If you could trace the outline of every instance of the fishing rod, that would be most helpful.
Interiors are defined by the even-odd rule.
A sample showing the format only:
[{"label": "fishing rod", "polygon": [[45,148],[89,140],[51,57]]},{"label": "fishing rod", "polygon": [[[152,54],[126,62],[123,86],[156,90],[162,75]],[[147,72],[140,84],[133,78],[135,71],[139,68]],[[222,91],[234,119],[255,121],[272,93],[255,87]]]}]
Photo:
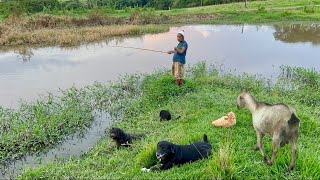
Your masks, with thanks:
[{"label": "fishing rod", "polygon": [[116,46],[108,45],[111,47],[123,48],[134,49],[148,51],[162,53],[166,53],[167,55],[168,52],[157,50],[142,48],[133,47],[125,46]]}]

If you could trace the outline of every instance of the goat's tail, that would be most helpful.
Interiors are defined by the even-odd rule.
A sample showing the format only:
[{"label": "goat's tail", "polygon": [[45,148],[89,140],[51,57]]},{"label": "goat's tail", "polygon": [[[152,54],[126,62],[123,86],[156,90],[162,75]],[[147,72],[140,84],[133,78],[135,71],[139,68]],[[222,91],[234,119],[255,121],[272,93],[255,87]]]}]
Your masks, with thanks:
[{"label": "goat's tail", "polygon": [[300,122],[299,118],[297,117],[295,113],[292,113],[291,117],[288,122],[289,125],[291,126],[298,125]]},{"label": "goat's tail", "polygon": [[208,138],[206,134],[204,134],[203,139],[204,142],[209,143]]},{"label": "goat's tail", "polygon": [[299,130],[300,125],[300,121],[298,117],[297,117],[295,113],[292,113],[291,117],[288,122],[288,124],[292,132],[298,132]]}]

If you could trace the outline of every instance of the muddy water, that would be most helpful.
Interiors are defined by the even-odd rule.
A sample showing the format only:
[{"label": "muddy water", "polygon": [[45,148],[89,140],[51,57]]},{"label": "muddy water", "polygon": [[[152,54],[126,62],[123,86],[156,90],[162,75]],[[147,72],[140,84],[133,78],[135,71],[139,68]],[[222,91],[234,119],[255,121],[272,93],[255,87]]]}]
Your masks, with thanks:
[{"label": "muddy water", "polygon": [[111,80],[116,80],[119,74],[129,74],[137,72],[151,72],[157,68],[170,68],[172,56],[168,54],[131,49],[110,47],[110,45],[130,46],[164,51],[171,50],[176,44],[176,33],[181,29],[185,30],[189,48],[187,62],[193,64],[200,61],[219,62],[224,64],[227,69],[237,70],[237,72],[258,73],[268,76],[274,75],[280,65],[286,65],[319,68],[320,50],[320,25],[301,25],[297,24],[288,26],[278,25],[198,25],[171,28],[170,32],[159,34],[123,39],[110,40],[99,43],[85,45],[70,49],[55,47],[32,49],[21,48],[0,53],[0,106],[17,107],[20,98],[27,101],[35,100],[39,94],[44,94],[49,91],[56,92],[60,88],[69,88],[73,85],[80,87],[97,81],[105,83]]},{"label": "muddy water", "polygon": [[53,162],[58,159],[61,160],[66,160],[72,157],[77,157],[84,153],[88,152],[92,148],[98,143],[101,138],[105,138],[105,129],[110,126],[111,121],[109,119],[111,118],[106,114],[99,115],[98,114],[89,129],[88,127],[85,134],[76,134],[69,138],[56,148],[51,149],[46,153],[24,157],[23,159],[15,161],[5,166],[0,166],[0,179],[6,179],[10,178],[14,179],[18,175],[26,168],[35,168],[48,163]]}]

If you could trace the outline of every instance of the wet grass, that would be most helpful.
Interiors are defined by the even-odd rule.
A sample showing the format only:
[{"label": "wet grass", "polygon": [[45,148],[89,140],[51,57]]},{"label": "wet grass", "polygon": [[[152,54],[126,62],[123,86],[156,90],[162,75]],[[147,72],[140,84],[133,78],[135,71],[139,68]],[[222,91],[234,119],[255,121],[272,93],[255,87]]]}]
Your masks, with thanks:
[{"label": "wet grass", "polygon": [[[142,95],[137,91],[132,92],[126,90],[118,91],[123,87],[128,86],[138,88],[131,84],[138,81],[138,77],[130,76],[132,77],[121,79],[116,83],[111,83],[107,85],[96,83],[82,89],[78,89],[74,87],[65,91],[61,91],[60,95],[55,96],[50,94],[33,103],[22,102],[19,108],[16,110],[0,107],[0,165],[4,165],[13,160],[21,158],[25,155],[44,152],[55,146],[59,145],[65,138],[76,133],[84,133],[85,129],[90,126],[95,117],[95,112],[109,112],[115,123],[125,111],[124,105],[132,103],[139,99]],[[123,100],[115,100],[119,98],[123,98]]]},{"label": "wet grass", "polygon": [[[319,143],[320,123],[319,119],[320,111],[319,107],[320,74],[316,70],[310,69],[287,67],[281,67],[282,73],[276,83],[257,75],[237,75],[221,72],[219,66],[211,66],[201,63],[188,69],[186,84],[182,89],[176,87],[169,71],[158,71],[150,75],[135,76],[127,85],[121,85],[119,90],[113,89],[119,95],[108,101],[104,101],[108,96],[107,91],[101,90],[102,84],[88,89],[96,97],[101,97],[97,104],[102,109],[107,106],[106,102],[121,101],[120,105],[115,107],[113,112],[121,112],[123,120],[115,125],[130,133],[147,133],[147,137],[139,141],[135,141],[132,148],[117,150],[110,139],[104,139],[94,148],[80,158],[74,158],[66,162],[58,162],[42,166],[37,169],[26,170],[20,179],[129,179],[221,179],[316,179],[320,178],[319,156],[320,150]],[[281,148],[274,166],[270,167],[264,164],[260,153],[252,150],[256,142],[256,136],[252,126],[251,115],[249,111],[238,111],[236,107],[236,99],[243,88],[256,96],[259,100],[274,103],[282,102],[295,107],[301,120],[301,132],[298,147],[298,156],[296,169],[290,173],[286,172],[291,156],[290,145]],[[187,144],[201,140],[204,133],[208,134],[209,140],[213,146],[213,153],[208,160],[204,160],[174,168],[165,172],[155,173],[141,172],[141,168],[148,166],[155,162],[155,153],[156,143],[161,140],[167,140],[177,144]],[[236,112],[237,118],[237,124],[233,128],[225,129],[212,127],[211,122],[230,111]],[[161,109],[169,109],[174,115],[181,115],[182,119],[165,122],[158,121],[158,114]],[[266,138],[264,142],[267,153],[270,159],[272,149],[271,138]],[[132,96],[138,97],[133,101],[128,99]],[[130,96],[124,96],[130,91]]]},{"label": "wet grass", "polygon": [[9,160],[18,158],[28,153],[38,152],[41,150],[49,148],[56,144],[63,139],[64,136],[72,134],[86,126],[88,126],[93,119],[93,115],[91,114],[92,108],[87,101],[79,96],[80,92],[75,89],[70,89],[70,90],[63,92],[63,96],[57,97],[50,95],[44,100],[40,100],[34,103],[22,103],[18,110],[7,109],[0,107],[0,149],[1,147],[0,156],[0,164],[6,163]]}]

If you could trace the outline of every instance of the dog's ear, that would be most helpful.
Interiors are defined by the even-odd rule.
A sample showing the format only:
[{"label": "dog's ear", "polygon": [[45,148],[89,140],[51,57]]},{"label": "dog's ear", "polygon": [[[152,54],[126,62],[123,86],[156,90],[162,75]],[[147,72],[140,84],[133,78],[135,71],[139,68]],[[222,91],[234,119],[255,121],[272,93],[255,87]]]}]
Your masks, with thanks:
[{"label": "dog's ear", "polygon": [[173,155],[175,153],[175,149],[173,144],[170,145],[170,150]]}]

